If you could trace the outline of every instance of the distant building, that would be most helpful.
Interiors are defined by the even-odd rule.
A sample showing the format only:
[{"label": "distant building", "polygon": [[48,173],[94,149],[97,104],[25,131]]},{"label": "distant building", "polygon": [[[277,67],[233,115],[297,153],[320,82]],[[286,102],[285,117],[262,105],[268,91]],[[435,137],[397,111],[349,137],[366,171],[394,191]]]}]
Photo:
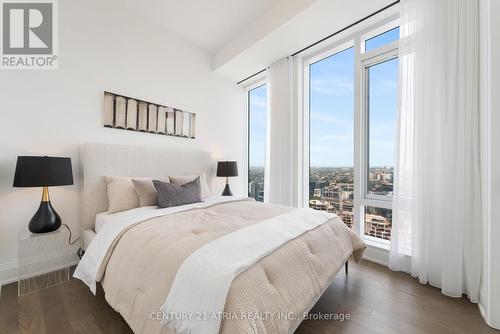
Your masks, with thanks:
[{"label": "distant building", "polygon": [[342,221],[345,224],[350,228],[352,228],[354,224],[353,214],[352,209],[352,205],[345,208],[340,208],[333,203],[327,201],[314,199],[309,201],[309,206],[314,209],[317,210],[325,211],[336,214]]},{"label": "distant building", "polygon": [[258,186],[258,188],[255,199],[258,201],[263,202],[264,200],[264,187],[263,183],[259,183]]},{"label": "distant building", "polygon": [[[350,167],[312,167],[310,170],[310,176],[309,189],[310,199],[309,204],[311,208],[334,213],[351,229],[354,225],[354,168]],[[390,213],[382,214],[383,210],[381,211],[376,207],[374,211],[366,214],[360,223],[364,227],[366,235],[389,240],[392,227]],[[393,177],[394,167],[371,167],[369,172],[368,193],[380,196],[393,196]]]},{"label": "distant building", "polygon": [[329,203],[325,201],[317,200],[310,200],[309,205],[312,208],[316,210],[327,211],[328,207],[329,207]]},{"label": "distant building", "polygon": [[249,167],[249,172],[248,195],[248,196],[253,198],[257,201],[263,202],[264,198],[264,167]]},{"label": "distant building", "polygon": [[[325,181],[310,181],[309,184],[309,192],[310,196],[316,196],[315,193],[315,192],[318,188],[320,190],[327,186],[329,184]],[[319,195],[318,197],[320,197]]]},{"label": "distant building", "polygon": [[249,192],[249,197],[251,197],[255,199],[257,195],[257,185],[256,183],[252,181],[253,182],[249,182],[249,188],[248,186]]},{"label": "distant building", "polygon": [[379,215],[367,214],[365,216],[365,234],[371,236],[384,239],[389,241],[391,237],[391,232],[392,226],[391,222],[385,217]]}]

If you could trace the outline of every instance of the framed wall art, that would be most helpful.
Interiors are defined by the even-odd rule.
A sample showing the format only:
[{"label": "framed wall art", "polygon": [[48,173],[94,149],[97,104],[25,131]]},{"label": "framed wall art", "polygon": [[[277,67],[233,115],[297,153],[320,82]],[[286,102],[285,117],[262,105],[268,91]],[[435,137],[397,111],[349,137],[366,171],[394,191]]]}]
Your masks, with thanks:
[{"label": "framed wall art", "polygon": [[105,91],[104,94],[104,127],[158,134],[189,138],[195,138],[195,132],[196,114],[178,109],[126,96]]}]

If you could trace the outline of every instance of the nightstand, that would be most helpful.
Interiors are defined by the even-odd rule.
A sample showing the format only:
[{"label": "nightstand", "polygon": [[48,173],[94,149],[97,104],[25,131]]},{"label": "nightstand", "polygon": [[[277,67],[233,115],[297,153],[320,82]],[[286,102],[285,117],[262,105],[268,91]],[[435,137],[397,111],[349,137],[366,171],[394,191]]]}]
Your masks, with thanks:
[{"label": "nightstand", "polygon": [[65,230],[60,229],[54,232],[39,234],[35,234],[25,231],[19,233],[19,268],[18,295],[20,296],[44,289],[59,284],[69,281],[69,265],[72,259],[72,249],[68,244],[68,235]]}]

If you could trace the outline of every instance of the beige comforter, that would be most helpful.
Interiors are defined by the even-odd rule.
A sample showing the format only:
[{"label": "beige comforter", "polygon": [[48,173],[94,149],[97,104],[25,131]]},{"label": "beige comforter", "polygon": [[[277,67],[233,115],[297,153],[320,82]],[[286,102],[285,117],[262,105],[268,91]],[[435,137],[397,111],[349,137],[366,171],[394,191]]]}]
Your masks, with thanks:
[{"label": "beige comforter", "polygon": [[[209,242],[238,229],[293,210],[287,207],[271,205],[250,201],[238,201],[218,204],[204,209],[195,209],[148,220],[129,228],[109,251],[107,265],[100,269],[104,275],[101,280],[107,302],[121,314],[135,333],[173,333],[157,320],[157,315],[169,292],[178,268],[191,253]],[[338,219],[334,219],[288,242],[273,253],[265,257],[240,275],[233,281],[226,300],[225,312],[242,316],[238,319],[222,320],[220,333],[288,333],[298,326],[300,319],[283,319],[283,313],[299,315],[309,311],[321,294],[326,289],[345,262],[352,254],[357,261],[361,256],[366,245]],[[251,321],[241,318],[259,312],[265,316],[253,317]]]}]

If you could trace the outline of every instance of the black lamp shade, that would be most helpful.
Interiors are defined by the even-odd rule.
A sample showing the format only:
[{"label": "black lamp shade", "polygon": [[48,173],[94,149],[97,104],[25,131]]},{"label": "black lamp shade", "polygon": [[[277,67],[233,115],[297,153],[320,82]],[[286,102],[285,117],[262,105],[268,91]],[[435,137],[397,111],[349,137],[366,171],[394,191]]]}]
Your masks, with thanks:
[{"label": "black lamp shade", "polygon": [[59,157],[37,156],[18,156],[17,161],[13,185],[15,187],[37,187],[56,186],[73,185],[73,175],[72,171],[71,158]]},{"label": "black lamp shade", "polygon": [[238,172],[237,163],[236,161],[219,161],[217,167],[217,176],[220,177],[233,177],[238,176]]}]

